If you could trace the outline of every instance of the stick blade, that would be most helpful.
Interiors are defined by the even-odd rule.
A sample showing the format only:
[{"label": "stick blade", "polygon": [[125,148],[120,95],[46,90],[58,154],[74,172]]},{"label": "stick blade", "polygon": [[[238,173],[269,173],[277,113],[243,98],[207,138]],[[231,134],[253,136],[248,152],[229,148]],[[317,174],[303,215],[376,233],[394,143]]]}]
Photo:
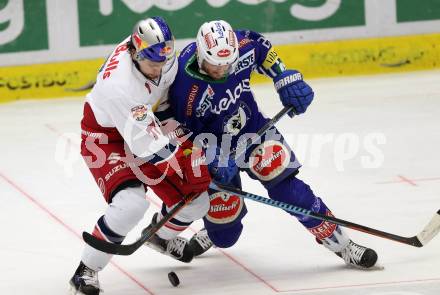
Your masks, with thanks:
[{"label": "stick blade", "polygon": [[121,245],[108,242],[97,238],[87,232],[83,232],[82,235],[84,241],[89,245],[94,248],[98,250],[109,254],[120,255],[130,255],[137,249],[136,245]]},{"label": "stick blade", "polygon": [[72,92],[77,92],[89,90],[93,88],[96,83],[96,80],[91,80],[93,81],[89,81],[88,83],[77,88],[65,88],[65,91]]},{"label": "stick blade", "polygon": [[420,233],[416,236],[422,245],[422,246],[425,245],[435,237],[440,231],[440,210],[437,211],[437,212],[431,220]]}]

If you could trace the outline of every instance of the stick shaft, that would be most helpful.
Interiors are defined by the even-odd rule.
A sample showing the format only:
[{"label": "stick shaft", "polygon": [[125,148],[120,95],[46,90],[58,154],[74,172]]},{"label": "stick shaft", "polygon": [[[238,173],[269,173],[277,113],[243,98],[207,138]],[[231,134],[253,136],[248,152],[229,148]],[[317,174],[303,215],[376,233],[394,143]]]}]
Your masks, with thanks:
[{"label": "stick shaft", "polygon": [[432,219],[418,235],[411,237],[405,237],[383,231],[331,216],[318,213],[299,207],[282,202],[274,200],[250,193],[232,187],[211,183],[210,188],[216,190],[230,193],[248,199],[274,207],[279,208],[291,213],[307,216],[324,221],[328,221],[342,226],[390,240],[417,247],[422,247],[427,244],[430,240],[440,232],[440,210],[436,213]]}]

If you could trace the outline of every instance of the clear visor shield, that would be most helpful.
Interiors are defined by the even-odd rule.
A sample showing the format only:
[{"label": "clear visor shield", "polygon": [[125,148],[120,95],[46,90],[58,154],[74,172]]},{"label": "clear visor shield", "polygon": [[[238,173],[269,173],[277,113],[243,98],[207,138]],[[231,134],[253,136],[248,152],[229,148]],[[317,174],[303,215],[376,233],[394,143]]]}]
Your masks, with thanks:
[{"label": "clear visor shield", "polygon": [[201,69],[203,73],[207,74],[213,78],[217,79],[223,77],[224,77],[229,74],[232,74],[235,70],[236,63],[235,62],[231,64],[219,65],[212,64],[205,60],[204,60],[202,64],[202,68]]}]

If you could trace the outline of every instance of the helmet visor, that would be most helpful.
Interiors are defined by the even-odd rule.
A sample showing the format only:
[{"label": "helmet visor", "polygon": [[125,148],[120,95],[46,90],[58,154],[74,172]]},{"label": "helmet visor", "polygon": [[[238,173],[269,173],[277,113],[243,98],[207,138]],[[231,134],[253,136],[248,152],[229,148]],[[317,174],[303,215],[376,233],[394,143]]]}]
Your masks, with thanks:
[{"label": "helmet visor", "polygon": [[163,62],[173,57],[175,53],[174,44],[173,40],[169,40],[171,41],[167,41],[155,44],[147,47],[139,51],[138,54],[139,59],[147,59],[156,62]]}]

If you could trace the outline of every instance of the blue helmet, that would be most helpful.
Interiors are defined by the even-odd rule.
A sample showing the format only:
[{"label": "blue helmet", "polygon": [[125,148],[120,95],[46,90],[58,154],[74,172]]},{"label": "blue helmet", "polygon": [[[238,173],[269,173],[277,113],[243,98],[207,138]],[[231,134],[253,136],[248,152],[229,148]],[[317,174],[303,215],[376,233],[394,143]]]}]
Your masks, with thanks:
[{"label": "blue helmet", "polygon": [[146,59],[156,62],[162,62],[174,57],[175,55],[174,38],[169,27],[163,18],[159,17],[152,17],[139,21],[135,26],[131,36],[131,40],[136,50],[135,59],[139,61]]}]

